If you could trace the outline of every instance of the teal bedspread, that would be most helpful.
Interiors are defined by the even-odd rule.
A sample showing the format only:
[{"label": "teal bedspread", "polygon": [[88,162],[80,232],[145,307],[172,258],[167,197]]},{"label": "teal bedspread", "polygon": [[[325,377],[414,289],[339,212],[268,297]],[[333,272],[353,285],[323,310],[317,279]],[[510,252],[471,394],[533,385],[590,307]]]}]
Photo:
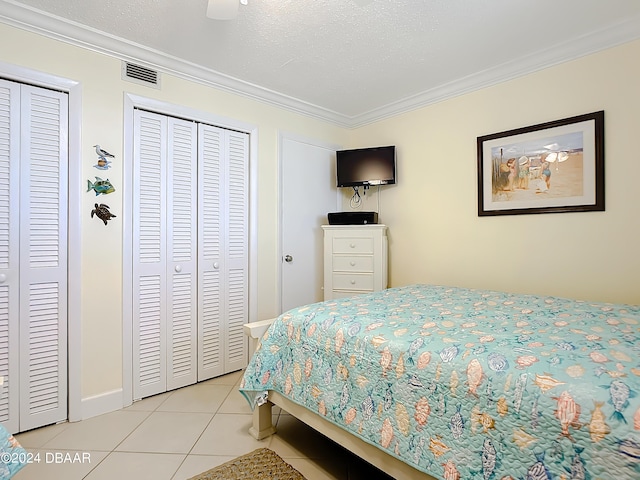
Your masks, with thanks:
[{"label": "teal bedspread", "polygon": [[14,437],[0,424],[0,480],[6,480],[10,478],[27,464],[27,452],[20,445]]},{"label": "teal bedspread", "polygon": [[440,479],[529,480],[564,479],[640,479],[640,307],[438,286],[414,285],[341,300],[328,301],[298,308],[281,315],[265,334],[242,379],[241,390],[250,401],[268,390],[275,390],[344,429],[422,471]]}]

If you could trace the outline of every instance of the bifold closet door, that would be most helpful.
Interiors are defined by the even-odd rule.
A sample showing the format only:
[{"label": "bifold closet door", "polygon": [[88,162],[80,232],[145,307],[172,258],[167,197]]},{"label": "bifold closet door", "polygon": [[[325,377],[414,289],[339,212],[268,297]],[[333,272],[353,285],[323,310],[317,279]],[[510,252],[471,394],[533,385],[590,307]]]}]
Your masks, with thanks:
[{"label": "bifold closet door", "polygon": [[248,186],[249,135],[200,123],[199,128],[199,260],[198,264],[199,294],[198,310],[199,322],[199,360],[198,379],[203,380],[244,368],[247,362],[248,344],[242,325],[248,322]]},{"label": "bifold closet door", "polygon": [[134,399],[138,399],[194,383],[197,379],[196,343],[197,329],[197,270],[197,129],[195,123],[136,109],[134,127],[134,254],[133,281]]},{"label": "bifold closet door", "polygon": [[3,384],[0,388],[0,421],[11,432],[23,431],[67,419],[67,260],[68,98],[65,93],[0,80],[0,375]]}]

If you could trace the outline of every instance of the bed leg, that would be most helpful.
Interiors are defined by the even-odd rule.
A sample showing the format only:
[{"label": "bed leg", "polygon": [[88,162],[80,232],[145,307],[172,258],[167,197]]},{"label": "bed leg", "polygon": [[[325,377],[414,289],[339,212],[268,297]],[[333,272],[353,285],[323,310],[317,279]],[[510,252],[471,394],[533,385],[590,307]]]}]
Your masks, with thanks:
[{"label": "bed leg", "polygon": [[253,423],[249,430],[250,434],[257,440],[261,440],[275,433],[276,430],[272,422],[272,410],[273,404],[268,401],[263,404],[255,408],[253,412]]}]

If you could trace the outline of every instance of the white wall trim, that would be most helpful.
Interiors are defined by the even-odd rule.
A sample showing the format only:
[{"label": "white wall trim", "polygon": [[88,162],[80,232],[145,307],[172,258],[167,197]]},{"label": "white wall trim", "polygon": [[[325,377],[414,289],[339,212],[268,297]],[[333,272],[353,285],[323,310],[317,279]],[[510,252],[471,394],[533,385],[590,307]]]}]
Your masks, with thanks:
[{"label": "white wall trim", "polygon": [[83,420],[100,415],[121,409],[123,404],[123,393],[122,389],[117,389],[88,397],[82,399],[82,418]]},{"label": "white wall trim", "polygon": [[134,108],[140,108],[158,113],[192,120],[249,134],[249,297],[249,323],[257,320],[257,289],[258,285],[257,260],[258,233],[257,229],[258,191],[258,129],[256,125],[215,114],[124,92],[124,127],[123,216],[123,371],[122,406],[132,405],[133,399],[133,300],[132,296],[133,288],[133,264],[132,260],[133,248],[133,140]]},{"label": "white wall trim", "polygon": [[81,148],[82,106],[82,88],[79,82],[22,67],[0,62],[0,76],[11,80],[66,92],[68,93],[69,111],[68,195],[68,335],[68,421],[78,421],[82,419],[81,395],[82,368],[81,314],[82,280],[81,260],[82,178]]},{"label": "white wall trim", "polygon": [[363,113],[352,116],[345,115],[221,73],[100,31],[13,1],[0,0],[3,8],[0,14],[0,21],[13,26],[51,38],[124,60],[144,63],[150,67],[173,75],[292,111],[296,113],[316,118],[347,128],[356,128],[502,82],[607,49],[640,38],[640,14],[614,25],[609,26],[551,49],[542,50],[521,58],[451,82]]}]

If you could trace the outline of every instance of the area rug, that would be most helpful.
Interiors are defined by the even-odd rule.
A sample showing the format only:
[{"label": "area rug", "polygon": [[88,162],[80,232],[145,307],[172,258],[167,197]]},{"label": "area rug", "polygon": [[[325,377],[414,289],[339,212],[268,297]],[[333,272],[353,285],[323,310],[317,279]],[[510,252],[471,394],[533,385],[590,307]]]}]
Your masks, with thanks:
[{"label": "area rug", "polygon": [[305,478],[295,469],[274,452],[266,448],[260,448],[193,477],[188,480],[305,480]]}]

